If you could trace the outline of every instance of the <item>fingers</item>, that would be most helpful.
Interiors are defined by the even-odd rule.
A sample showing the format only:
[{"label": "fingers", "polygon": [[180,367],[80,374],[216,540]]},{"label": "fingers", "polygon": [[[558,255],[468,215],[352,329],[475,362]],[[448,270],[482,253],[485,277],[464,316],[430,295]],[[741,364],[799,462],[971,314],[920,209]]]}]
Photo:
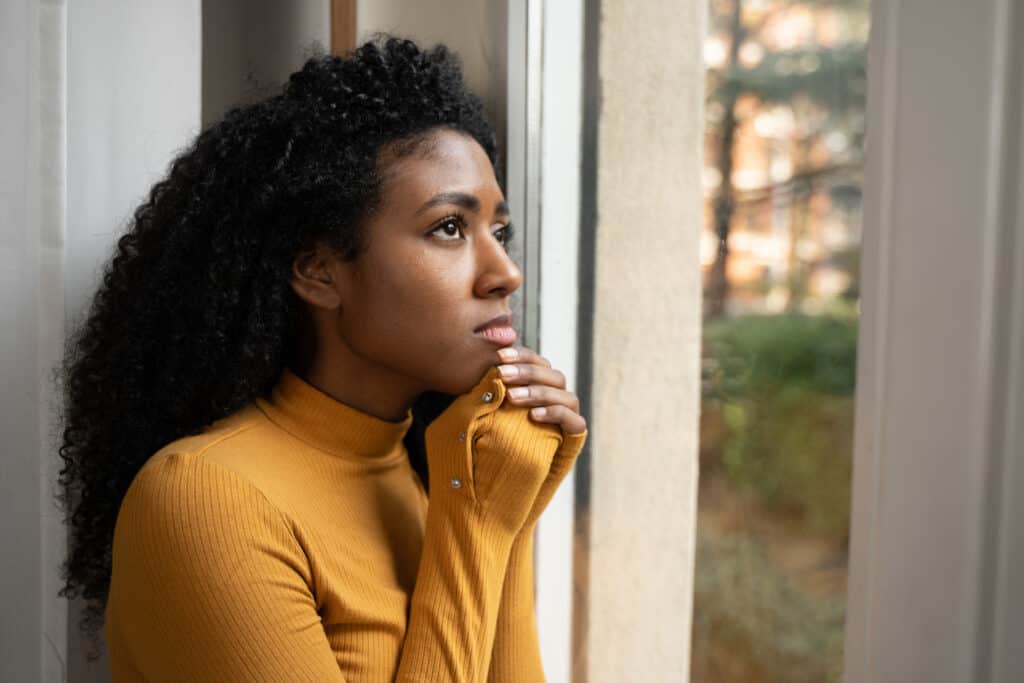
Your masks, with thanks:
[{"label": "fingers", "polygon": [[516,347],[510,346],[498,350],[498,354],[502,361],[509,363],[525,363],[542,365],[547,367],[551,367],[551,363],[545,358],[541,356],[530,348],[523,346]]},{"label": "fingers", "polygon": [[498,370],[503,381],[508,385],[543,384],[562,389],[566,387],[565,376],[559,370],[546,366],[527,363],[499,364]]},{"label": "fingers", "polygon": [[503,382],[508,386],[507,397],[512,404],[523,406],[534,406],[529,415],[536,421],[560,425],[564,434],[580,434],[586,430],[586,421],[579,413],[579,402],[576,395],[566,389],[566,379],[563,373],[552,367],[550,362],[527,346],[501,348],[497,353],[503,362],[497,369]]},{"label": "fingers", "polygon": [[530,412],[531,417],[537,421],[559,425],[564,434],[579,434],[586,430],[586,420],[580,415],[563,404],[555,404],[533,408]]},{"label": "fingers", "polygon": [[530,415],[535,421],[556,424],[560,426],[564,434],[579,434],[586,430],[586,421],[579,413],[579,401],[576,395],[569,391],[548,386],[547,385],[510,386],[506,393],[507,399],[510,403],[520,406],[533,406]]},{"label": "fingers", "polygon": [[579,402],[577,397],[573,392],[544,385],[512,386],[507,391],[508,400],[515,405],[524,406],[543,406],[561,404],[576,412],[579,410]]}]

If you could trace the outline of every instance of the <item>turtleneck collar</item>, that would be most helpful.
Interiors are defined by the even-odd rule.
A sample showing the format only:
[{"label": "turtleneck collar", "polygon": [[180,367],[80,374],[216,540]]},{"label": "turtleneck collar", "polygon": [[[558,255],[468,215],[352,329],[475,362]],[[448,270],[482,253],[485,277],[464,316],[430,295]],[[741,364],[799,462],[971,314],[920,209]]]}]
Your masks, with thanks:
[{"label": "turtleneck collar", "polygon": [[306,382],[288,368],[284,368],[267,401],[261,397],[255,402],[274,423],[305,442],[323,451],[352,460],[378,463],[398,458],[400,453],[404,454],[403,438],[412,422],[412,410],[408,410],[404,419],[398,422],[387,421],[356,409],[339,401]]}]

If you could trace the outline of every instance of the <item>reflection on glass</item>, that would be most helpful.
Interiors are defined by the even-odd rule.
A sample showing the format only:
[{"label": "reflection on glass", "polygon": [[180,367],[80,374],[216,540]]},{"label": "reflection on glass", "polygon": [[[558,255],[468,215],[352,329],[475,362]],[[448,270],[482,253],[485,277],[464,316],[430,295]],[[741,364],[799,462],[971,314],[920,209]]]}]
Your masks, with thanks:
[{"label": "reflection on glass", "polygon": [[697,559],[691,677],[695,683],[841,681],[849,519],[866,82],[865,77],[869,13],[867,0],[711,0],[705,54],[707,73],[704,189],[705,217],[701,253],[704,279],[704,338]]}]

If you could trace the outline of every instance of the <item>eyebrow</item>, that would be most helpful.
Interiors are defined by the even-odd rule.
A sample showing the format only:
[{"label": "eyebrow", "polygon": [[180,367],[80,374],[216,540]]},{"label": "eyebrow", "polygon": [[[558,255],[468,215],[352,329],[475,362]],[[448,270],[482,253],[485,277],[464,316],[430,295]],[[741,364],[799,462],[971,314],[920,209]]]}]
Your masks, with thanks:
[{"label": "eyebrow", "polygon": [[[418,215],[431,208],[441,205],[451,204],[459,206],[474,212],[479,212],[481,207],[480,201],[474,196],[470,194],[461,192],[445,192],[436,195],[430,199],[417,210],[415,215]],[[508,202],[502,199],[495,207],[495,213],[508,216],[510,212]]]}]

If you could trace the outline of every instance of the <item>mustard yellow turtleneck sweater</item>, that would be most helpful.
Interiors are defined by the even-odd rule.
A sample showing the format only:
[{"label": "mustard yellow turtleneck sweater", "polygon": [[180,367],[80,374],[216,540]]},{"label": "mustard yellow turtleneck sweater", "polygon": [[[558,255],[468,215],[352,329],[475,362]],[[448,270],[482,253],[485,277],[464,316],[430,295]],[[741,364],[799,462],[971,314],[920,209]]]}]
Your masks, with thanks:
[{"label": "mustard yellow turtleneck sweater", "polygon": [[[413,418],[410,411],[402,422],[386,422],[336,401],[285,369],[271,395],[212,425],[201,434],[172,442],[151,457],[134,479],[121,505],[114,534],[111,584],[104,628],[114,681],[392,681],[542,681],[533,603],[533,533],[537,519],[582,447],[587,433],[564,435],[557,426],[533,423],[527,410],[504,402],[506,388],[494,368],[426,430],[427,452],[443,454],[448,471],[431,473],[435,502],[431,506],[401,442]],[[525,457],[555,458],[539,493],[513,464]],[[521,495],[537,498],[525,522],[505,513]],[[461,485],[452,487],[450,475],[459,475]]]}]

